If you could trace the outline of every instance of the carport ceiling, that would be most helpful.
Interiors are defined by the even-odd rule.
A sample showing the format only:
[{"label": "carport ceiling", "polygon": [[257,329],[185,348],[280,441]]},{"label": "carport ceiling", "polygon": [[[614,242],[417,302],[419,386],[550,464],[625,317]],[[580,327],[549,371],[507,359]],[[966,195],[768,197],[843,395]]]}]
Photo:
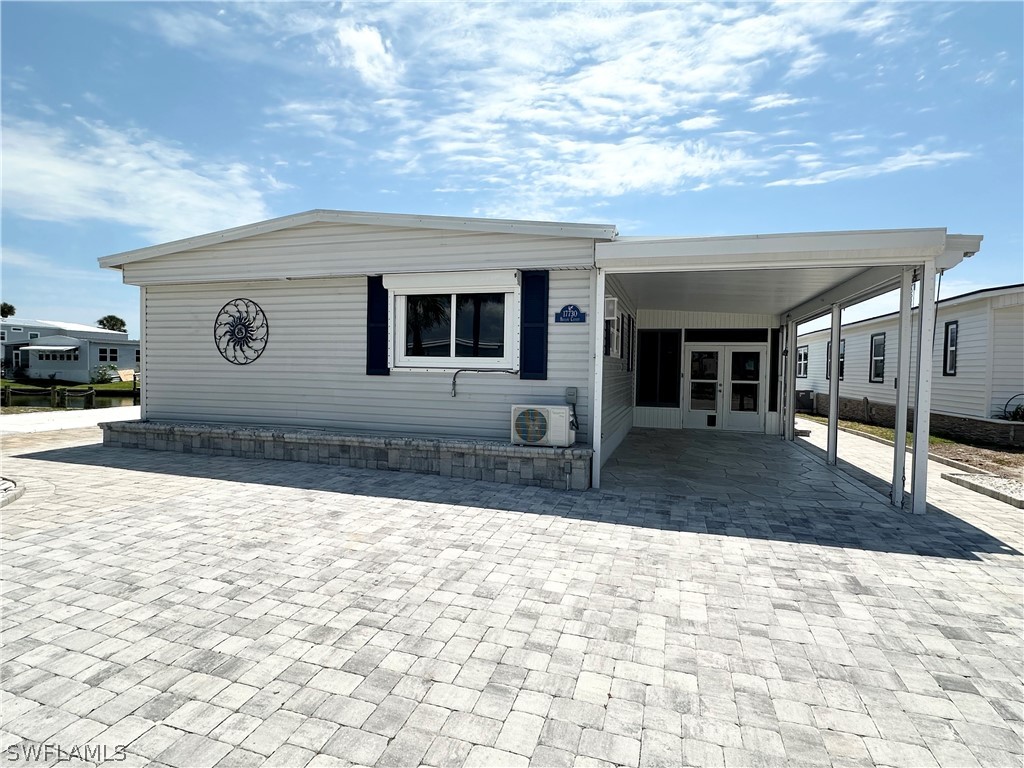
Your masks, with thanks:
[{"label": "carport ceiling", "polygon": [[647,309],[780,315],[865,271],[864,267],[832,268],[779,269],[701,272],[629,273],[615,275],[640,309]]}]

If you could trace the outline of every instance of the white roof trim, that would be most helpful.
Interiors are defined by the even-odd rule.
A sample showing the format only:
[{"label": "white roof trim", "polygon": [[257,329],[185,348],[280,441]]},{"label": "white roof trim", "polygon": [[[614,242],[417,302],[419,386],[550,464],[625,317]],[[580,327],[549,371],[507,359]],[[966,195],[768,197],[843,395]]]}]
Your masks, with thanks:
[{"label": "white roof trim", "polygon": [[21,347],[21,351],[40,351],[63,352],[79,349],[79,346],[48,346],[50,345],[34,346],[33,345]]},{"label": "white roof trim", "polygon": [[981,238],[966,236],[948,236],[944,228],[920,229],[847,231],[688,238],[654,238],[626,239],[597,243],[595,249],[596,265],[612,272],[704,271],[802,267],[807,268],[838,265],[866,267],[885,264],[909,264],[939,257],[947,251],[947,241],[957,237],[979,243]]},{"label": "white roof trim", "polygon": [[295,227],[316,223],[360,224],[404,228],[420,228],[459,231],[505,233],[604,240],[614,239],[617,233],[615,225],[529,221],[342,211],[317,209],[211,233],[107,256],[98,260],[101,267],[116,268],[125,264]]}]

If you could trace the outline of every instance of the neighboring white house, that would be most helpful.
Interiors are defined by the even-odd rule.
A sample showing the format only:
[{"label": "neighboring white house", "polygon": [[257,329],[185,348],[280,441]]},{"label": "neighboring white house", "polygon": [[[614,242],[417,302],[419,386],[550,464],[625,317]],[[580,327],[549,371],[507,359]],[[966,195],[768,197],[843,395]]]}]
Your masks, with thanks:
[{"label": "neighboring white house", "polygon": [[127,333],[110,331],[102,328],[75,323],[7,318],[0,325],[0,343],[3,349],[3,368],[10,376],[19,371],[34,379],[52,379],[88,383],[98,368],[111,366],[120,370],[140,368],[140,341],[129,339]]},{"label": "neighboring white house", "polygon": [[[980,248],[981,236],[948,234],[943,228],[696,238],[621,238],[613,225],[518,221],[317,210],[99,259],[101,266],[121,270],[124,282],[141,287],[142,363],[147,385],[142,398],[143,430],[165,423],[217,424],[218,449],[245,456],[255,426],[314,428],[379,440],[370,459],[359,458],[356,466],[387,466],[402,446],[379,441],[391,437],[458,441],[508,446],[512,408],[523,403],[561,409],[569,400],[578,424],[570,459],[586,462],[585,485],[599,484],[600,467],[635,425],[780,434],[792,439],[792,357],[783,353],[795,337],[796,324],[898,287],[912,276],[932,287],[936,269],[949,269]],[[485,465],[486,477],[534,483],[537,476],[515,468],[534,455],[518,450]],[[344,462],[351,455],[305,444],[294,455]],[[454,472],[445,447],[439,458],[421,457],[426,471]],[[197,433],[188,450],[214,443]]]},{"label": "neighboring white house", "polygon": [[[1024,284],[986,289],[940,300],[937,305],[934,341],[931,358],[933,372],[932,411],[936,413],[977,418],[1001,417],[1008,400],[1022,394],[1013,404],[1024,403]],[[894,313],[842,325],[840,348],[839,393],[843,399],[895,405],[895,391],[898,315]],[[799,335],[797,343],[796,389],[828,393],[831,373],[828,361],[830,329],[825,329]],[[916,354],[916,340],[912,345],[912,354]],[[912,322],[916,322],[917,312],[915,308]]]}]

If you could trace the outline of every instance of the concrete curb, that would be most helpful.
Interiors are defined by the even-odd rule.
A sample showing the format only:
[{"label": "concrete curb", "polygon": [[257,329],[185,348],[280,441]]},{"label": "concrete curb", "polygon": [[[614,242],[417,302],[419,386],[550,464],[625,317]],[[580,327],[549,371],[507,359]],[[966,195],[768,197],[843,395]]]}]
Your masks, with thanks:
[{"label": "concrete curb", "polygon": [[12,503],[21,497],[25,492],[25,486],[9,478],[2,478],[15,486],[10,490],[0,494],[0,509]]},{"label": "concrete curb", "polygon": [[1024,500],[991,488],[971,480],[970,478],[963,475],[952,473],[942,473],[941,477],[950,482],[978,493],[992,498],[1012,506],[1019,509],[1024,509]]},{"label": "concrete curb", "polygon": [[[993,474],[967,464],[943,457],[937,455],[933,453],[929,452],[928,456],[929,460],[973,474],[989,475]],[[842,427],[838,430],[851,434],[889,446],[894,447],[894,442],[868,433]]]}]

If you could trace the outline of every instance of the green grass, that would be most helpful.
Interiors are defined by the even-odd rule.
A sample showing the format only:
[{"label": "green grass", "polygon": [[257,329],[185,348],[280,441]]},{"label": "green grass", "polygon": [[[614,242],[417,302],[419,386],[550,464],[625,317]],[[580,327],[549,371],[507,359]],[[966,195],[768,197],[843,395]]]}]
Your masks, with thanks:
[{"label": "green grass", "polygon": [[[848,429],[872,435],[889,441],[894,442],[895,433],[893,428],[867,424],[848,420],[840,419],[839,426]],[[929,445],[934,446],[946,444],[956,444],[956,441],[929,435]],[[824,425],[828,423],[828,418],[823,416],[804,414],[798,416]],[[907,445],[912,446],[914,442],[913,432],[907,432]]]}]

